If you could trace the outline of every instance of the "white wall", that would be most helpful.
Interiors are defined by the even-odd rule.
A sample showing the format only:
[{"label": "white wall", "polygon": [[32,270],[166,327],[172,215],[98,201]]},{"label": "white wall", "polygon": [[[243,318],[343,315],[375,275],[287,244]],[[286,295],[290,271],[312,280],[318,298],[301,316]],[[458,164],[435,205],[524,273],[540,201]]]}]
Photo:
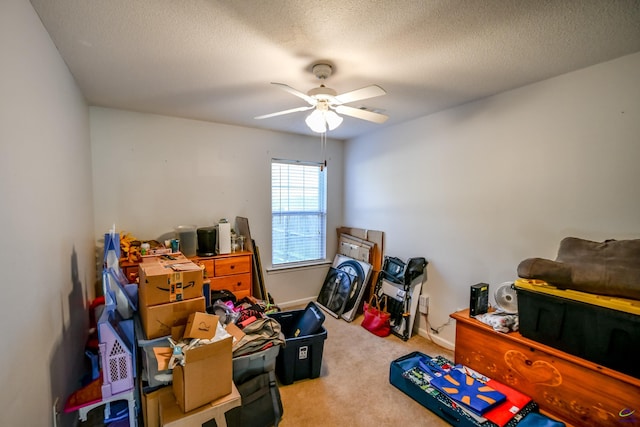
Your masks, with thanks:
[{"label": "white wall", "polygon": [[[274,158],[322,161],[320,137],[308,137],[206,122],[92,107],[90,111],[94,185],[95,235],[99,240],[114,222],[118,230],[131,232],[140,239],[155,239],[182,224],[202,226],[212,225],[221,218],[227,218],[233,223],[237,216],[248,218],[251,234],[259,248],[264,271],[271,265],[271,233],[270,162]],[[265,274],[267,288],[278,304],[317,297],[328,266],[308,270]],[[342,225],[343,142],[328,140],[328,238],[327,255],[331,260],[337,244],[335,229]]]},{"label": "white wall", "polygon": [[[60,399],[58,407],[62,408],[65,397],[78,387],[83,365],[88,319],[84,305],[94,294],[93,221],[88,109],[70,73],[29,2],[25,0],[5,0],[0,3],[0,167],[0,221],[3,225],[3,235],[0,247],[1,295],[0,323],[2,327],[2,350],[0,354],[0,426],[47,426],[53,423],[52,407],[56,398]],[[59,418],[59,425],[68,425],[77,415]]]},{"label": "white wall", "polygon": [[[424,256],[429,260],[427,281],[423,292],[431,296],[429,322],[432,328],[447,323],[449,314],[469,305],[469,286],[479,282],[490,283],[491,298],[498,284],[517,279],[516,270],[519,262],[531,256],[554,259],[560,240],[567,235],[600,241],[609,238],[640,238],[640,54],[635,54],[455,108],[349,141],[345,149],[345,225],[386,231],[385,254],[402,258]],[[455,336],[455,321],[433,338],[444,345],[452,346]],[[424,317],[419,321],[423,333],[427,330]]]},{"label": "white wall", "polygon": [[[0,255],[3,336],[0,425],[52,425],[52,404],[72,392],[81,371],[87,322],[85,303],[94,297],[94,242],[113,224],[149,239],[181,223],[209,224],[221,217],[247,216],[267,268],[270,257],[269,161],[273,157],[319,160],[320,146],[318,139],[215,124],[96,108],[89,112],[68,70],[27,0],[6,0],[0,3],[0,148],[0,220],[5,229]],[[343,144],[329,140],[329,254],[336,247],[335,226],[346,225],[386,231],[386,254],[400,257],[425,256],[430,262],[425,292],[431,295],[431,326],[443,325],[452,311],[468,305],[469,285],[482,281],[495,285],[514,278],[518,262],[529,256],[554,257],[560,238],[569,235],[595,239],[640,237],[640,178],[637,165],[640,156],[640,53],[426,117]],[[278,302],[301,300],[317,296],[326,268],[267,275],[267,286]],[[454,341],[453,323],[435,337],[447,346]],[[59,417],[59,425],[70,425],[77,414]]]}]

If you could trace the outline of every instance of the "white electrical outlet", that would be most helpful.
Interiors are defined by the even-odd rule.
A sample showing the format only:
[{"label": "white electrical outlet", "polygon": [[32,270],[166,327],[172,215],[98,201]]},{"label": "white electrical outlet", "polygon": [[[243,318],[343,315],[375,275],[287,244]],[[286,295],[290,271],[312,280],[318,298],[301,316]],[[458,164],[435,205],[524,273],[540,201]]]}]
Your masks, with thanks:
[{"label": "white electrical outlet", "polygon": [[429,302],[429,296],[427,295],[420,295],[419,302],[419,309],[420,313],[424,314],[428,314]]}]

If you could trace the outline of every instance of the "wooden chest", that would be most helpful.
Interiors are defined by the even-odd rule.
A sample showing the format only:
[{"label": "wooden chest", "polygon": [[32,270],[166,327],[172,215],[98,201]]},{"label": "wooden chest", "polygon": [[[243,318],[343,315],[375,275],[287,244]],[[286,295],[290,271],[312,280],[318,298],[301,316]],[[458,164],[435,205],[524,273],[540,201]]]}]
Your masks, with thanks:
[{"label": "wooden chest", "polygon": [[570,425],[576,426],[640,426],[640,379],[603,367],[523,337],[517,331],[506,334],[494,331],[491,327],[469,316],[468,309],[450,315],[456,320],[455,362],[469,367],[483,374],[506,384],[532,397],[544,412]]}]

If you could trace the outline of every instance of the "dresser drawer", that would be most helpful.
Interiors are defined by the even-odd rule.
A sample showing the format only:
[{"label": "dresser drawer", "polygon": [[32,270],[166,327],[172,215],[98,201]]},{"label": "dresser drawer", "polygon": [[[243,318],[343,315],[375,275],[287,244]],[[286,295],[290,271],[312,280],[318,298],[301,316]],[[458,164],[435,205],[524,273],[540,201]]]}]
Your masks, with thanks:
[{"label": "dresser drawer", "polygon": [[244,290],[242,291],[238,291],[234,292],[235,297],[236,295],[237,301],[241,301],[243,298],[252,296],[250,290]]},{"label": "dresser drawer", "polygon": [[199,259],[197,263],[202,266],[204,266],[204,278],[209,278],[214,277],[214,260],[211,258],[207,259]]},{"label": "dresser drawer", "polygon": [[251,270],[251,255],[243,255],[241,256],[236,256],[214,259],[214,277],[217,277],[245,273],[249,273]]},{"label": "dresser drawer", "polygon": [[211,280],[211,290],[220,290],[225,289],[233,292],[238,297],[242,291],[247,291],[245,292],[250,293],[251,287],[251,273],[242,273],[244,274],[239,274],[213,278]]}]

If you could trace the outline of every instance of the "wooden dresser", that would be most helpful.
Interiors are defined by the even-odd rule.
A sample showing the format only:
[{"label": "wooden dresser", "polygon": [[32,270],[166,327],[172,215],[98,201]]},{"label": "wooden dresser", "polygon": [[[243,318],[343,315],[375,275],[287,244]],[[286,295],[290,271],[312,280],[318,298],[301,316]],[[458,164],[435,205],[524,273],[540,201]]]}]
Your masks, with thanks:
[{"label": "wooden dresser", "polygon": [[121,269],[128,281],[128,283],[136,283],[138,279],[139,273],[139,263],[137,262],[122,261],[122,259],[119,263]]},{"label": "wooden dresser", "polygon": [[504,383],[530,396],[539,404],[541,411],[572,426],[640,426],[640,379],[606,368],[523,337],[517,331],[506,334],[494,331],[491,327],[469,316],[469,310],[464,310],[450,315],[456,321],[455,362],[469,367],[487,376]]},{"label": "wooden dresser", "polygon": [[238,300],[252,295],[252,253],[246,251],[208,257],[198,257],[192,260],[204,266],[204,270],[205,280],[209,280],[211,290],[219,290],[226,289],[233,292]]}]

